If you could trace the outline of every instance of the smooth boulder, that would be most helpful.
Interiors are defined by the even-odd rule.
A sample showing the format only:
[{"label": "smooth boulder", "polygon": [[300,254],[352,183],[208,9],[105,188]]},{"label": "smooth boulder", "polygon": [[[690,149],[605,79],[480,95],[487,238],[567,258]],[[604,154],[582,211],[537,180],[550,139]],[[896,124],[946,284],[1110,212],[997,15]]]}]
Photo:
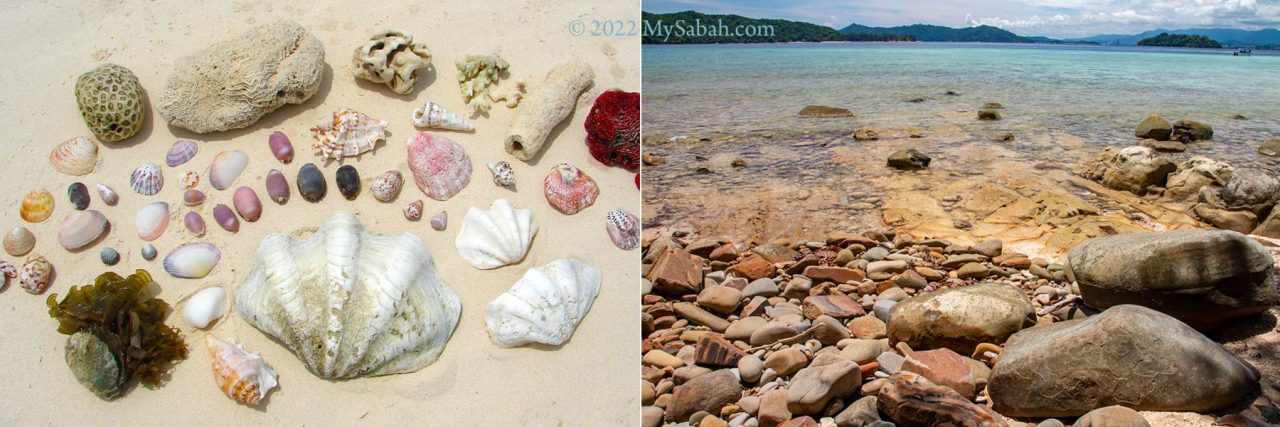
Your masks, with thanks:
[{"label": "smooth boulder", "polygon": [[1174,231],[1123,234],[1090,239],[1078,245],[1068,253],[1068,272],[1078,283],[1085,304],[1100,309],[1126,304],[1144,305],[1170,315],[1200,330],[1212,330],[1230,319],[1259,313],[1280,302],[1274,286],[1272,274],[1274,259],[1258,242],[1240,233],[1224,230],[1178,230]]},{"label": "smooth boulder", "polygon": [[671,422],[679,422],[687,420],[693,414],[700,411],[705,411],[718,414],[720,409],[725,406],[737,401],[740,397],[742,389],[737,376],[732,370],[725,369],[698,376],[676,388],[671,403],[666,412],[666,421]]},{"label": "smooth boulder", "polygon": [[798,114],[804,117],[850,117],[854,114],[850,110],[842,108],[816,105],[810,105],[803,108]]},{"label": "smooth boulder", "polygon": [[1152,114],[1137,125],[1135,136],[1139,138],[1146,138],[1158,140],[1169,140],[1173,131],[1173,126],[1166,120],[1155,114]]},{"label": "smooth boulder", "polygon": [[1164,186],[1168,179],[1168,175],[1176,170],[1176,165],[1165,156],[1157,155],[1152,149],[1141,146],[1132,146],[1121,149],[1107,147],[1081,172],[1084,177],[1099,182],[1112,189],[1132,192],[1139,195],[1146,194],[1150,186]]},{"label": "smooth boulder", "polygon": [[927,169],[931,161],[930,157],[914,149],[907,149],[895,152],[890,155],[887,161],[887,166],[897,169],[908,170],[916,170]]},{"label": "smooth boulder", "polygon": [[1258,389],[1259,371],[1224,348],[1177,319],[1142,306],[1121,304],[1091,317],[1038,326],[1021,331],[1010,338],[989,378],[988,389],[996,411],[1009,417],[1054,417],[1079,416],[1097,408],[1120,404],[1138,410],[1211,412],[1232,406],[1254,393]]},{"label": "smooth boulder", "polygon": [[972,354],[978,343],[1003,343],[1009,336],[1022,329],[1034,312],[1031,303],[1021,291],[1011,285],[987,283],[924,293],[902,301],[891,308],[886,332],[892,346],[903,341],[914,349],[921,350],[947,348],[963,355]]}]

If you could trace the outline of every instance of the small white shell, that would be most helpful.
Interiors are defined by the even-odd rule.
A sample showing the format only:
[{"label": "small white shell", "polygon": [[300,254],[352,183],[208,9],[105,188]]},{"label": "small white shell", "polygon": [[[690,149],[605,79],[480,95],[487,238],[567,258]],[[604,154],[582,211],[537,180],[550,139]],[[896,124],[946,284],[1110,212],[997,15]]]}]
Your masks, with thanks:
[{"label": "small white shell", "polygon": [[427,100],[420,109],[414,109],[412,117],[415,126],[423,128],[432,128],[462,131],[474,131],[474,124],[470,121],[458,115],[448,111],[439,105]]},{"label": "small white shell", "polygon": [[529,269],[513,287],[488,304],[485,311],[485,323],[491,340],[501,347],[512,347],[530,343],[541,343],[554,346],[563,344],[571,337],[577,326],[586,315],[599,292],[601,275],[596,268],[568,259],[559,259],[541,267]]},{"label": "small white shell", "polygon": [[238,344],[217,338],[211,334],[206,334],[206,344],[211,356],[213,373],[218,387],[229,397],[236,401],[250,405],[258,405],[268,392],[278,385],[275,372],[272,367],[265,362],[259,353],[250,353]]},{"label": "small white shell", "polygon": [[181,186],[185,189],[191,189],[195,187],[199,184],[200,179],[200,175],[193,171],[188,170],[183,173],[180,179]]},{"label": "small white shell", "polygon": [[178,247],[168,254],[163,261],[163,266],[166,272],[175,277],[182,278],[202,278],[209,274],[218,263],[220,259],[220,252],[215,245],[205,242],[198,242],[194,243],[188,243]]},{"label": "small white shell", "polygon": [[138,235],[141,238],[145,241],[152,241],[162,235],[166,228],[169,222],[169,205],[165,202],[154,202],[141,208],[135,216],[135,223]]},{"label": "small white shell", "polygon": [[93,141],[83,137],[77,137],[65,141],[57,145],[50,153],[49,160],[54,169],[62,173],[75,176],[85,175],[92,172],[95,168],[98,154],[98,146]]},{"label": "small white shell", "polygon": [[82,248],[97,240],[109,229],[109,222],[104,214],[96,210],[87,210],[83,211],[73,211],[66,216],[61,224],[58,236],[59,243],[68,251]]},{"label": "small white shell", "polygon": [[487,165],[493,175],[493,181],[496,185],[503,186],[510,186],[515,184],[515,174],[510,164],[505,161],[499,161],[495,162],[489,162]]},{"label": "small white shell", "polygon": [[164,181],[162,173],[156,163],[148,162],[138,167],[131,175],[130,180],[130,187],[137,193],[146,196],[154,195],[162,189]]},{"label": "small white shell", "polygon": [[403,176],[398,170],[391,170],[377,177],[371,184],[371,191],[377,201],[384,202],[390,202],[400,193],[403,183]]},{"label": "small white shell", "polygon": [[184,306],[183,317],[186,322],[194,327],[203,329],[213,321],[223,316],[227,308],[226,299],[226,291],[222,287],[214,286],[200,291],[189,298]]},{"label": "small white shell", "polygon": [[525,256],[538,229],[537,224],[533,221],[531,209],[514,209],[506,199],[496,199],[489,210],[479,210],[474,207],[470,208],[463,220],[461,228],[455,241],[455,245],[460,255],[478,269],[491,269],[518,262]]},{"label": "small white shell", "polygon": [[216,155],[213,160],[208,174],[207,174],[209,182],[216,190],[224,190],[230,187],[245,169],[249,160],[248,156],[243,151],[237,150],[224,151]]},{"label": "small white shell", "polygon": [[117,193],[111,188],[103,184],[97,184],[96,187],[100,195],[101,200],[110,206],[114,206],[118,202],[119,198]]},{"label": "small white shell", "polygon": [[25,255],[32,250],[36,242],[35,236],[29,229],[19,226],[7,233],[3,241],[3,245],[6,252],[13,256],[20,256]]}]

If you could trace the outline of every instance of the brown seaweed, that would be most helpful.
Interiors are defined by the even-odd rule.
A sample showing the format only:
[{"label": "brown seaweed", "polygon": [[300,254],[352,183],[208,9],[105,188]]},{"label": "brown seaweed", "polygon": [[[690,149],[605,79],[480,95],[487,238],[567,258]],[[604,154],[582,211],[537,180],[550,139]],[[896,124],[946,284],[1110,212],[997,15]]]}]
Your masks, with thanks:
[{"label": "brown seaweed", "polygon": [[[169,304],[153,296],[148,286],[154,281],[148,272],[140,269],[126,278],[112,272],[102,273],[93,284],[80,287],[73,286],[62,301],[58,302],[56,293],[49,296],[46,301],[50,316],[59,321],[58,332],[74,338],[69,340],[66,354],[68,363],[82,384],[103,398],[112,398],[119,394],[130,381],[138,381],[149,386],[159,386],[172,364],[187,358],[188,349],[178,330],[163,323],[171,311]],[[89,339],[84,333],[91,334],[96,340]],[[94,361],[92,365],[84,365],[86,360]],[[104,351],[110,353],[110,358],[105,356]]]}]

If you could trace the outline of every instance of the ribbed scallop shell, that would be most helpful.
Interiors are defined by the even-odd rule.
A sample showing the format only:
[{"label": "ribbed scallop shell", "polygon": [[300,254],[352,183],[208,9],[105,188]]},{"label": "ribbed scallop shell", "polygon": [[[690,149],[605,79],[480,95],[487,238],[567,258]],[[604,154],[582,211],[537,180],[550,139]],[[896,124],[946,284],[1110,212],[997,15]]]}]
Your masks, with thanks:
[{"label": "ribbed scallop shell", "polygon": [[463,148],[456,143],[446,138],[424,132],[419,132],[409,140],[407,146],[409,166],[419,188],[430,198],[441,201],[447,200],[467,186],[472,172],[471,160]]},{"label": "ribbed scallop shell", "polygon": [[254,266],[238,289],[235,304],[241,318],[288,347],[317,376],[328,379],[383,375],[416,371],[432,363],[438,358],[458,321],[461,308],[458,296],[443,282],[421,240],[412,233],[385,236],[368,233],[358,219],[350,212],[337,212],[314,234],[303,240],[295,240],[287,234],[271,234],[261,241]]},{"label": "ribbed scallop shell", "polygon": [[615,245],[619,248],[625,250],[631,250],[638,246],[639,242],[639,236],[641,229],[638,218],[632,214],[622,209],[616,209],[609,212],[606,217],[606,231]]},{"label": "ribbed scallop shell", "polygon": [[23,199],[21,204],[20,213],[21,217],[26,221],[32,223],[38,223],[47,219],[51,216],[54,206],[54,200],[52,194],[44,189],[36,189],[29,192]]},{"label": "ribbed scallop shell", "polygon": [[74,211],[66,215],[61,225],[58,236],[59,244],[68,250],[74,250],[82,248],[94,242],[106,233],[110,225],[105,215],[98,210],[88,210],[84,211]]},{"label": "ribbed scallop shell", "polygon": [[538,225],[533,221],[531,209],[514,209],[506,199],[496,199],[488,210],[481,210],[473,207],[468,210],[454,244],[460,255],[478,269],[491,269],[518,262],[526,255],[533,239],[538,230]]},{"label": "ribbed scallop shell", "polygon": [[387,121],[374,119],[351,108],[344,108],[333,113],[331,117],[327,117],[320,122],[318,126],[310,129],[318,141],[312,147],[321,150],[321,157],[327,159],[334,159],[347,156],[355,156],[373,149],[379,140],[385,141]]},{"label": "ribbed scallop shell", "polygon": [[50,153],[49,160],[54,169],[62,173],[74,176],[79,176],[91,173],[95,169],[98,153],[98,145],[87,138],[77,137],[65,141],[57,145]]},{"label": "ribbed scallop shell", "polygon": [[206,334],[206,345],[211,357],[213,374],[218,388],[235,401],[251,405],[258,405],[268,392],[278,385],[275,372],[272,367],[265,362],[259,353],[249,353],[241,345]]},{"label": "ribbed scallop shell", "polygon": [[562,163],[553,168],[544,180],[544,194],[549,203],[557,210],[567,215],[572,215],[592,205],[599,194],[599,188],[594,180],[579,169],[566,163]]},{"label": "ribbed scallop shell", "polygon": [[183,139],[175,142],[167,153],[166,160],[166,164],[170,167],[175,167],[184,164],[194,157],[198,151],[198,146],[194,140]]},{"label": "ribbed scallop shell", "polygon": [[596,268],[568,259],[559,259],[544,266],[531,269],[508,291],[500,295],[486,306],[485,323],[491,340],[501,347],[512,347],[530,343],[540,343],[556,346],[568,341],[581,321],[587,314],[599,292],[601,275]]},{"label": "ribbed scallop shell", "polygon": [[147,162],[136,169],[132,174],[130,178],[130,187],[137,193],[146,196],[154,195],[162,189],[164,183],[162,173],[158,166],[152,162]]}]

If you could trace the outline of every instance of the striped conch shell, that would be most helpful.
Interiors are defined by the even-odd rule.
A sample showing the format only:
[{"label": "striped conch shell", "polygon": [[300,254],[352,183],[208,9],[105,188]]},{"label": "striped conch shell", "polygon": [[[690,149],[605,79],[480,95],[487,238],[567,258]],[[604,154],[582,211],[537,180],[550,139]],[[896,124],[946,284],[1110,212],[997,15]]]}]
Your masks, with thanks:
[{"label": "striped conch shell", "polygon": [[270,365],[266,363],[258,353],[250,353],[238,344],[217,338],[211,334],[206,334],[206,344],[211,356],[214,378],[219,388],[233,400],[250,405],[258,405],[270,390],[277,386],[276,374]]},{"label": "striped conch shell", "polygon": [[439,105],[430,101],[426,101],[421,108],[414,110],[412,118],[415,126],[423,128],[434,128],[461,131],[474,131],[474,124],[470,121],[458,115],[448,111]]}]

